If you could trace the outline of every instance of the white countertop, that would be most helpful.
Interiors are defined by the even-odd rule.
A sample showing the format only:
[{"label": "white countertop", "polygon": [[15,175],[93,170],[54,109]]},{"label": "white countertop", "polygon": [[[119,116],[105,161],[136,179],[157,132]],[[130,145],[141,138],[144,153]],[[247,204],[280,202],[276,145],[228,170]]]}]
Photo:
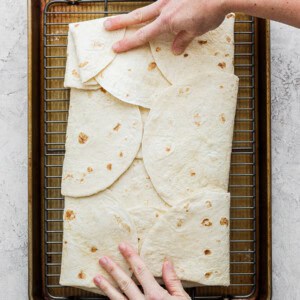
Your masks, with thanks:
[{"label": "white countertop", "polygon": [[[20,300],[27,299],[27,128],[27,54],[26,1],[5,0],[0,2],[0,115],[0,203],[1,207],[0,232],[0,300]],[[300,31],[284,25],[273,22],[271,27],[272,49],[272,127],[273,201],[273,299],[286,300],[300,299],[300,146]]]}]

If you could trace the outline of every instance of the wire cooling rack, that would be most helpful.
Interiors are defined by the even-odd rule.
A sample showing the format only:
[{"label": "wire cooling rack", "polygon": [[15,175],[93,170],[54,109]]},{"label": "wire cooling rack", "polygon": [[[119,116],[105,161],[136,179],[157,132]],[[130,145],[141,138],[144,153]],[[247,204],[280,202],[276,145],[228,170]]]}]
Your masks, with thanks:
[{"label": "wire cooling rack", "polygon": [[[148,4],[152,1],[130,1],[104,0],[100,1],[72,0],[54,0],[47,3],[44,9],[43,30],[43,67],[44,109],[43,113],[44,131],[44,210],[43,239],[44,246],[43,261],[44,291],[49,299],[106,299],[96,295],[72,288],[64,287],[59,285],[62,244],[64,199],[60,192],[60,186],[62,170],[69,103],[69,89],[64,88],[63,84],[66,59],[67,33],[69,23],[93,19],[126,12]],[[231,210],[230,256],[231,266],[231,287],[201,287],[189,291],[193,299],[217,299],[248,298],[255,293],[257,280],[256,233],[256,165],[255,142],[256,113],[255,54],[255,19],[244,15],[237,15],[235,27],[235,73],[240,79],[237,110],[236,115],[230,176]]]}]

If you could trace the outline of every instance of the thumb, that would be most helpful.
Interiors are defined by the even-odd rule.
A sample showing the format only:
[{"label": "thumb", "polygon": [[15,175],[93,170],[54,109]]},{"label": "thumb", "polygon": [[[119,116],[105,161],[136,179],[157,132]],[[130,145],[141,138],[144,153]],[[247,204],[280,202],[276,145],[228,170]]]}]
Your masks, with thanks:
[{"label": "thumb", "polygon": [[168,291],[172,296],[177,296],[182,297],[187,295],[182,286],[181,282],[177,276],[175,272],[174,268],[171,262],[169,261],[165,261],[163,265],[162,272],[162,274],[163,280]]},{"label": "thumb", "polygon": [[194,39],[194,35],[185,31],[180,31],[175,37],[172,48],[173,52],[175,55],[179,55],[182,54],[187,47],[192,41]]}]

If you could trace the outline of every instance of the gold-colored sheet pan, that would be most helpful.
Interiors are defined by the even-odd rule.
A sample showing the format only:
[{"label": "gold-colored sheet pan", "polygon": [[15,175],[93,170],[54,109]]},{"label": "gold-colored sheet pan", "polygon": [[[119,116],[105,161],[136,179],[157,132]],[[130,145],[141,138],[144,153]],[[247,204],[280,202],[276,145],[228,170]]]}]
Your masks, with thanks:
[{"label": "gold-colored sheet pan", "polygon": [[[65,66],[68,23],[87,20],[125,12],[150,3],[151,1],[91,0],[28,0],[29,76],[28,88],[29,92],[28,112],[29,138],[29,299],[105,299],[77,289],[59,286],[59,280],[62,242],[62,213],[64,206],[64,199],[60,192],[60,185],[69,102],[69,90],[63,87],[64,70]],[[269,22],[238,13],[235,27],[235,73],[240,77],[240,84],[234,136],[229,189],[231,193],[231,286],[227,288],[221,287],[204,287],[188,290],[193,299],[271,299],[271,229],[270,122]]]}]

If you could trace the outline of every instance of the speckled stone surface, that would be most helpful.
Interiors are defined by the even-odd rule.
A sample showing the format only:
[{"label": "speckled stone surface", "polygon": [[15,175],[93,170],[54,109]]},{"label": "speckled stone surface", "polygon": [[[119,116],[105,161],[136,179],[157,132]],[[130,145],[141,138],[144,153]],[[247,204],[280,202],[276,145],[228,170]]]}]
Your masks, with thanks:
[{"label": "speckled stone surface", "polygon": [[[0,300],[22,300],[28,298],[27,293],[27,48],[26,25],[26,1],[5,0],[0,2],[0,128],[0,203],[1,207],[0,220]],[[300,146],[300,31],[277,23],[272,23],[272,117],[273,191],[273,299],[284,300],[300,300]]]},{"label": "speckled stone surface", "polygon": [[296,300],[300,299],[300,30],[295,29],[278,23],[272,23],[271,31],[272,45],[272,141],[272,151],[273,201],[273,299],[284,300]]}]

